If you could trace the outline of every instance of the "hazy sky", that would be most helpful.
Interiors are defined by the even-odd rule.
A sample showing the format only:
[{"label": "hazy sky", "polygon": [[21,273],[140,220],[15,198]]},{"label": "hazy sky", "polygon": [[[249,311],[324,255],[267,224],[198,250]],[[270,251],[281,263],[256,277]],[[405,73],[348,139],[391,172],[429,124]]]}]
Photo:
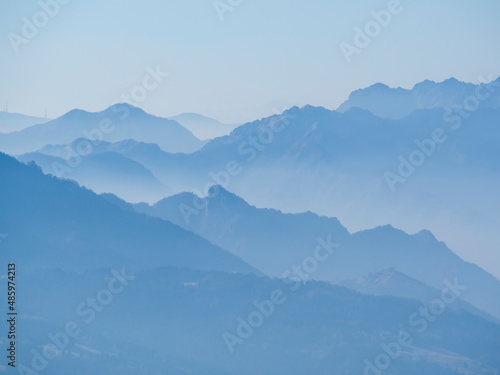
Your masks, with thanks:
[{"label": "hazy sky", "polygon": [[[45,23],[40,4],[36,0],[1,0],[0,5],[0,110],[8,100],[10,111],[42,116],[47,105],[49,117],[55,118],[75,107],[91,111],[103,110],[143,81],[149,65],[171,73],[137,105],[156,115],[169,116],[184,112],[198,112],[226,122],[242,122],[255,119],[289,106],[311,104],[334,109],[354,90],[378,82],[408,88],[425,79],[440,81],[452,76],[464,81],[477,82],[480,76],[500,76],[500,2],[496,0],[483,1],[435,0],[401,1],[402,12],[393,16],[390,21],[359,54],[354,54],[348,64],[339,46],[342,41],[354,45],[355,27],[363,29],[373,18],[371,12],[386,9],[389,1],[277,0],[244,0],[220,19],[211,0],[162,0],[120,1],[71,0]],[[15,52],[9,40],[9,32],[22,36],[23,16],[32,22],[34,16],[43,27]],[[241,0],[221,0],[219,4],[237,3]]]}]

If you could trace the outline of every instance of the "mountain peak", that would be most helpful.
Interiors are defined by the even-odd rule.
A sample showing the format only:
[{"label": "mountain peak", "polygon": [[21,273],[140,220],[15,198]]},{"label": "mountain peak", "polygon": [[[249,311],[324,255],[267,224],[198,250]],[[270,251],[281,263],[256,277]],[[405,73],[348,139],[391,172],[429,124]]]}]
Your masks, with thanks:
[{"label": "mountain peak", "polygon": [[326,111],[330,112],[329,110],[322,106],[315,106],[307,104],[300,108],[300,110],[307,111]]},{"label": "mountain peak", "polygon": [[454,77],[451,77],[443,81],[443,83],[454,83],[458,82],[465,83],[463,82],[458,80]]},{"label": "mountain peak", "polygon": [[110,111],[114,113],[118,113],[124,109],[126,108],[130,113],[149,115],[150,115],[142,109],[128,103],[117,103],[110,106],[103,111],[103,112],[107,113],[106,112]]},{"label": "mountain peak", "polygon": [[431,80],[425,80],[415,84],[412,89],[413,90],[427,90],[433,87],[437,84],[435,81]]},{"label": "mountain peak", "polygon": [[413,237],[427,242],[438,242],[438,241],[434,235],[433,233],[426,229],[423,229],[413,235]]},{"label": "mountain peak", "polygon": [[90,112],[79,109],[72,110],[57,119],[35,125],[17,132],[0,136],[0,149],[11,154],[20,154],[32,152],[40,149],[45,145],[57,145],[68,144],[78,138],[84,137],[112,142],[130,139],[147,143],[155,143],[164,151],[174,153],[191,153],[198,150],[206,143],[195,137],[191,132],[175,121],[148,114],[141,109],[126,103],[117,103],[99,112]]},{"label": "mountain peak", "polygon": [[108,115],[113,114],[109,117],[113,117],[118,114],[123,113],[127,109],[128,113],[137,114],[150,115],[140,108],[127,103],[118,103],[110,106],[101,111],[93,112],[88,111],[76,108],[69,111],[57,119],[63,119],[68,120],[75,119],[81,116],[96,115]]},{"label": "mountain peak", "polygon": [[81,116],[87,115],[91,112],[88,112],[84,110],[75,108],[65,113],[65,114],[58,118],[59,119],[71,120],[77,118]]},{"label": "mountain peak", "polygon": [[391,89],[388,85],[378,82],[374,84],[373,84],[366,88],[368,90],[384,90]]},{"label": "mountain peak", "polygon": [[225,204],[230,204],[231,206],[250,207],[250,205],[243,199],[235,194],[230,192],[220,185],[214,185],[209,188],[208,194],[209,198],[209,205],[215,202],[222,202]]}]

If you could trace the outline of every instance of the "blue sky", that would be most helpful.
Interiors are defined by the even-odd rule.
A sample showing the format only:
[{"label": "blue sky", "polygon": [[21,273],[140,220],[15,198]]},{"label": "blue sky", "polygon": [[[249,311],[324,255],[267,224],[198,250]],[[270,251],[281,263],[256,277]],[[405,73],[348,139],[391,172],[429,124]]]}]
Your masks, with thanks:
[{"label": "blue sky", "polygon": [[[42,7],[35,0],[3,0],[0,4],[0,110],[8,100],[10,111],[42,116],[46,105],[49,117],[55,118],[75,107],[95,112],[106,108],[141,82],[146,74],[146,67],[158,65],[170,75],[139,104],[144,110],[160,116],[169,116],[184,112],[198,112],[226,122],[246,122],[293,105],[319,105],[334,109],[354,90],[378,82],[408,88],[425,79],[440,81],[452,76],[464,81],[477,82],[480,76],[500,76],[500,2],[493,0],[477,2],[455,0],[429,1],[401,0],[402,12],[392,16],[391,20],[361,53],[354,55],[348,64],[339,46],[341,42],[353,44],[356,26],[362,29],[373,19],[371,12],[387,8],[388,1],[274,0],[244,0],[220,20],[211,0],[166,0],[118,1],[73,0],[59,8],[59,12],[15,53],[9,41],[9,32],[21,35],[22,17],[32,18]],[[225,3],[237,0],[220,0]]]}]

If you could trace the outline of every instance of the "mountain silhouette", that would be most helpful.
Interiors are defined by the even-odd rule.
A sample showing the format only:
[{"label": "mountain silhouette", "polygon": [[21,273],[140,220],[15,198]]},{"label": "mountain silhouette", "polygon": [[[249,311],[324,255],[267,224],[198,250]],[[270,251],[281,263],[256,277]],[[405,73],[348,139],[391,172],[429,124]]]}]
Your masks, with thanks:
[{"label": "mountain silhouette", "polygon": [[[125,147],[131,143],[138,143],[130,140],[115,143],[112,148],[110,143],[102,141],[99,145],[93,146],[88,139],[78,139],[67,145],[46,145],[40,152],[29,153],[19,156],[18,160],[25,162],[34,161],[42,170],[46,174],[51,174],[55,176],[73,180],[97,193],[113,193],[130,202],[138,202],[143,201],[154,202],[172,194],[173,190],[161,182],[145,167],[140,163],[125,156],[121,152],[115,151],[117,146],[121,144]],[[82,147],[90,149],[80,156],[76,151]]]},{"label": "mountain silhouette", "polygon": [[28,165],[22,164],[12,157],[0,153],[0,213],[0,228],[9,235],[7,240],[2,243],[2,249],[15,257],[15,261],[25,270],[49,268],[60,268],[64,270],[81,270],[103,267],[126,267],[134,269],[163,265],[172,265],[197,269],[251,272],[258,272],[235,256],[213,245],[206,240],[169,222],[122,210],[89,190],[79,187],[75,182],[62,180],[46,175],[34,164]]},{"label": "mountain silhouette", "polygon": [[[498,90],[500,83],[500,76],[497,79],[489,83],[476,85],[459,81],[454,78],[450,78],[440,82],[436,82],[428,80],[418,83],[410,90],[399,88],[392,88],[380,83],[352,92],[347,100],[339,106],[338,111],[344,112],[350,108],[357,107],[365,109],[383,118],[401,119],[417,109],[443,108],[447,109],[466,105],[465,101],[466,97],[481,97],[481,107],[500,108],[500,94]],[[489,85],[489,89],[485,87]]]},{"label": "mountain silhouette", "polygon": [[[142,204],[134,207],[136,211],[168,220],[206,238],[213,243],[237,255],[254,267],[273,277],[282,277],[286,271],[295,265],[300,265],[314,250],[318,238],[328,239],[339,246],[328,261],[318,266],[312,278],[332,282],[338,282],[348,279],[358,279],[368,274],[393,268],[433,288],[440,288],[444,279],[458,280],[468,288],[463,292],[462,299],[500,319],[500,301],[494,297],[500,293],[500,281],[477,265],[466,262],[450,250],[445,243],[438,241],[431,232],[425,230],[412,235],[388,225],[349,234],[336,218],[322,217],[312,213],[294,214],[285,214],[277,210],[256,208],[235,195],[218,186],[213,188],[219,193],[206,200],[206,207],[196,211],[192,193],[182,193],[162,200],[151,206]],[[190,213],[186,217],[186,207],[191,207]]]},{"label": "mountain silhouette", "polygon": [[157,143],[164,151],[189,153],[200,149],[204,143],[197,138],[190,132],[175,121],[151,115],[136,107],[126,104],[116,104],[100,112],[92,113],[81,110],[75,109],[56,119],[8,134],[0,134],[0,150],[10,154],[20,154],[35,151],[47,145],[67,144],[78,138],[84,137],[96,142],[102,140],[113,142],[128,139],[134,139],[138,141]]}]

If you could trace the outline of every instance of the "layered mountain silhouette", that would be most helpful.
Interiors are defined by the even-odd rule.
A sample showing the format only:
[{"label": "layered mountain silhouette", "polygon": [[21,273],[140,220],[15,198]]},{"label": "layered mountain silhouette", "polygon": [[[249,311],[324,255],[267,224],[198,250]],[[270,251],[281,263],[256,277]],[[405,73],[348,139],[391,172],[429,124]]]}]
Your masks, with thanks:
[{"label": "layered mountain silhouette", "polygon": [[365,109],[378,116],[385,118],[400,119],[419,109],[441,108],[448,109],[459,107],[476,106],[472,99],[468,104],[466,98],[471,97],[481,101],[481,106],[500,109],[500,77],[493,81],[480,84],[465,83],[452,78],[439,82],[427,80],[417,84],[410,90],[399,88],[391,88],[386,85],[378,83],[363,89],[356,90],[350,94],[348,100],[339,106],[338,111],[343,112],[354,107]]},{"label": "layered mountain silhouette", "polygon": [[[373,297],[321,282],[299,283],[251,275],[256,270],[237,257],[168,221],[133,212],[134,207],[111,196],[99,196],[70,182],[44,175],[36,165],[25,165],[4,154],[0,154],[0,227],[10,234],[1,246],[23,271],[22,284],[25,291],[18,307],[24,312],[19,321],[28,333],[18,351],[24,365],[28,365],[34,350],[42,352],[51,333],[61,331],[61,322],[76,322],[80,331],[50,364],[51,371],[104,374],[119,371],[125,365],[129,374],[146,374],[156,371],[207,373],[302,373],[321,374],[337,368],[357,373],[363,372],[366,358],[373,360],[382,350],[379,345],[392,343],[403,329],[409,333],[412,343],[391,367],[395,371],[405,369],[406,373],[458,374],[469,370],[480,373],[494,372],[500,365],[495,349],[499,346],[500,327],[468,312],[448,307],[423,329],[422,323],[410,323],[409,318],[423,307],[421,302],[391,297]],[[319,235],[316,224],[328,231],[337,230],[340,238],[349,235],[335,219],[319,218],[312,214],[288,216],[275,211],[252,208],[235,196],[221,189],[218,204],[207,206],[207,216],[216,209],[223,218],[233,208],[254,211],[253,222],[271,220],[278,228],[283,217],[290,225],[288,236],[299,235],[301,226],[310,234]],[[283,292],[282,304],[276,305],[264,323],[241,343],[228,346],[224,334],[238,335],[238,325],[276,290]],[[98,307],[91,324],[86,322],[92,315],[86,301],[97,294],[99,299],[113,274],[110,268],[128,273],[129,278],[123,291],[113,296],[113,303]],[[421,239],[431,243],[424,249],[417,247],[430,266],[436,261],[428,253],[440,251],[432,246],[432,238],[426,235]],[[384,251],[371,247],[369,251],[385,258]],[[379,245],[387,235],[369,239]],[[390,229],[390,233],[406,238],[406,234]],[[350,246],[346,239],[337,250]],[[266,226],[258,224],[254,236]],[[341,274],[337,269],[331,269],[326,273]],[[365,254],[352,254],[359,261]],[[184,268],[158,268],[167,265]],[[267,236],[273,241],[272,232],[268,230]],[[406,245],[398,249],[406,254]],[[297,250],[290,247],[286,254]],[[110,203],[114,199],[120,206]]]},{"label": "layered mountain silhouette", "polygon": [[[114,150],[120,144],[125,148],[131,143],[136,144],[135,140],[118,142],[111,147],[109,143],[103,141],[95,146],[87,139],[76,139],[72,144],[57,146],[45,146],[41,151],[21,155],[18,160],[25,162],[33,161],[40,166],[45,174],[51,174],[55,176],[73,180],[97,193],[113,193],[121,198],[131,202],[147,201],[154,202],[172,194],[173,190],[160,181],[143,165]],[[77,152],[82,149],[86,150],[82,155]]]},{"label": "layered mountain silhouette", "polygon": [[[52,335],[65,329],[67,322],[75,322],[80,330],[49,362],[47,373],[97,374],[314,374],[437,374],[442,375],[497,374],[500,370],[500,299],[500,280],[470,260],[494,272],[500,235],[498,218],[500,175],[500,114],[498,80],[488,86],[467,84],[451,79],[439,83],[424,81],[411,90],[395,89],[379,84],[354,92],[337,111],[311,106],[293,109],[230,129],[217,121],[195,114],[183,114],[170,119],[157,118],[127,104],[118,104],[96,114],[76,109],[59,118],[38,124],[9,122],[13,132],[0,132],[0,150],[17,156],[0,153],[0,218],[1,250],[19,269],[18,321],[22,331],[17,364],[28,365],[36,351],[43,354]],[[129,275],[120,292],[108,288],[117,272]],[[373,367],[382,352],[390,362],[385,371]],[[401,333],[407,333],[411,343],[393,352]],[[387,179],[388,172],[401,177],[393,186]],[[282,302],[269,304],[279,293]]]},{"label": "layered mountain silhouette", "polygon": [[254,267],[273,277],[286,277],[285,272],[295,265],[300,265],[308,257],[312,256],[318,238],[340,245],[326,263],[319,265],[311,277],[320,280],[338,282],[348,279],[358,279],[369,273],[380,272],[388,268],[393,268],[435,289],[441,289],[444,279],[457,280],[466,287],[462,299],[500,319],[500,301],[496,297],[500,292],[500,281],[476,265],[464,261],[450,250],[444,243],[439,241],[427,230],[411,235],[388,225],[350,234],[335,218],[321,217],[313,213],[295,214],[285,214],[276,210],[256,208],[218,185],[211,193],[213,197],[205,200],[205,207],[201,206],[200,199],[191,193],[184,193],[167,198],[151,206],[143,204],[133,207],[136,211],[165,219],[205,237],[213,243],[237,255]]},{"label": "layered mountain silhouette", "polygon": [[127,104],[116,104],[101,112],[92,113],[77,109],[73,110],[58,118],[42,124],[35,125],[20,131],[7,134],[0,134],[0,151],[12,154],[18,154],[35,151],[49,144],[66,144],[82,137],[98,141],[103,140],[111,142],[127,139],[133,139],[140,141],[157,143],[164,151],[189,153],[200,149],[204,143],[197,138],[190,132],[175,121],[162,118],[147,114],[142,110]]},{"label": "layered mountain silhouette", "polygon": [[12,255],[22,269],[59,268],[66,270],[81,270],[104,267],[127,267],[133,269],[163,265],[172,265],[197,269],[223,270],[229,272],[257,272],[239,258],[213,245],[206,240],[169,222],[123,210],[88,190],[80,187],[74,182],[61,180],[44,174],[35,164],[25,165],[11,157],[0,153],[0,224],[0,228],[8,234],[8,239],[2,242],[2,250]]},{"label": "layered mountain silhouette", "polygon": [[[102,142],[99,151],[117,152],[139,163],[175,193],[191,191],[205,196],[207,188],[214,184],[224,185],[258,207],[273,207],[288,212],[316,212],[322,215],[338,217],[352,232],[389,223],[412,233],[427,227],[461,255],[468,254],[468,260],[491,266],[489,272],[496,272],[492,262],[496,253],[500,236],[496,207],[500,207],[500,198],[497,193],[500,182],[498,160],[500,156],[500,111],[484,107],[476,109],[463,118],[457,113],[438,108],[418,110],[401,120],[382,119],[363,109],[352,108],[342,114],[319,107],[294,107],[282,114],[245,124],[232,131],[230,135],[217,138],[209,142],[200,150],[190,154],[168,154],[155,144],[133,141],[110,143]],[[441,142],[428,143],[436,129],[441,129]],[[417,151],[424,155],[415,166],[408,159]],[[227,174],[227,165],[237,163],[236,175]],[[143,197],[139,195],[130,201],[146,200],[152,203],[147,189]],[[481,257],[469,250],[475,247],[483,248]],[[398,181],[387,179],[387,173],[400,177]],[[122,191],[111,188],[107,191],[120,195]],[[54,153],[44,148],[39,152]]]}]

